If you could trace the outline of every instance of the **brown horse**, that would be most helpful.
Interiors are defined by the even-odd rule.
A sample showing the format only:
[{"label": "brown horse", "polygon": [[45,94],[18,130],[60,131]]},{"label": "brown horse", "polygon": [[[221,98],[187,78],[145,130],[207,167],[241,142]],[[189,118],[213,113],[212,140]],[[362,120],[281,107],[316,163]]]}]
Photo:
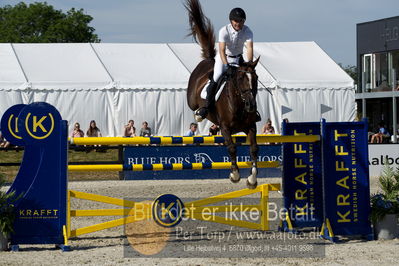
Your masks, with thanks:
[{"label": "brown horse", "polygon": [[[250,142],[250,151],[252,162],[251,174],[248,176],[247,185],[250,188],[256,188],[257,184],[257,161],[258,147],[256,139],[256,108],[257,76],[255,72],[255,68],[258,62],[259,58],[254,62],[248,62],[236,67],[230,67],[228,71],[226,83],[223,90],[215,104],[208,112],[207,119],[220,126],[223,137],[228,148],[229,155],[232,163],[231,170],[229,177],[231,181],[235,183],[240,180],[240,176],[236,158],[236,147],[231,135],[240,132],[246,133]],[[202,51],[202,56],[203,60],[199,63],[192,73],[189,80],[187,92],[187,98],[189,107],[194,111],[205,104],[205,100],[201,99],[200,94],[207,81],[213,69],[216,54],[215,45],[215,40],[213,28],[208,18],[204,16],[200,3],[196,0],[186,0],[185,6],[189,14],[189,20],[191,31],[189,35],[193,36],[195,41],[200,44]]]}]

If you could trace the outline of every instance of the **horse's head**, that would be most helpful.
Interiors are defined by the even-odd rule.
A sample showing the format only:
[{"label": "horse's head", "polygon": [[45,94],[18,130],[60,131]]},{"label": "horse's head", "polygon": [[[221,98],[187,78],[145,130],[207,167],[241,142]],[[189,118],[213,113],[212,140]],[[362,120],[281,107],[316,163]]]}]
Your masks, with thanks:
[{"label": "horse's head", "polygon": [[257,85],[258,77],[255,71],[255,68],[259,60],[259,56],[254,62],[248,62],[244,63],[235,69],[232,78],[238,93],[245,106],[244,109],[247,112],[256,112],[256,100],[254,96],[257,92]]}]

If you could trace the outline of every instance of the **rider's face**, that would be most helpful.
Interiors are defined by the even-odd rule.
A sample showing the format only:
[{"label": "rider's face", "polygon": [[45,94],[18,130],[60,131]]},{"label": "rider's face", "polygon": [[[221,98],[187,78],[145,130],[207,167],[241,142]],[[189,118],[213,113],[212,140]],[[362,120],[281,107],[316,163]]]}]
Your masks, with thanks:
[{"label": "rider's face", "polygon": [[244,25],[245,21],[246,20],[239,21],[231,20],[231,24],[236,31],[238,31],[242,29]]}]

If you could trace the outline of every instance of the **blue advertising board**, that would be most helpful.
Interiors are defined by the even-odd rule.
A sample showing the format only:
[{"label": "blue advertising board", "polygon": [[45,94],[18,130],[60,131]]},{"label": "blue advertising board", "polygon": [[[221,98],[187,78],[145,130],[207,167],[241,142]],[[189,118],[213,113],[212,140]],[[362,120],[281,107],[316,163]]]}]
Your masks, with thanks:
[{"label": "blue advertising board", "polygon": [[[363,235],[371,239],[371,226],[369,218],[370,210],[370,200],[367,131],[367,121],[357,122],[326,123],[323,119],[320,123],[283,123],[283,135],[321,135],[321,141],[313,143],[284,143],[283,148],[283,178],[284,206],[288,212],[292,228],[315,227],[322,227],[321,236],[335,241],[335,235]],[[282,229],[286,231],[287,225],[283,223]]]},{"label": "blue advertising board", "polygon": [[[123,156],[125,165],[140,164],[154,164],[161,163],[165,164],[180,163],[195,163],[230,162],[226,146],[222,145],[196,145],[174,146],[157,146],[145,145],[143,146],[129,146],[125,147]],[[129,180],[168,179],[210,179],[227,178],[231,170],[202,169],[204,170],[182,171],[169,170],[159,171],[147,171],[143,172],[123,171],[124,179]],[[258,161],[277,161],[282,162],[281,145],[259,145]],[[237,145],[237,162],[251,161],[248,145]],[[258,177],[281,177],[281,170],[278,168],[258,168]],[[249,169],[239,169],[242,176],[249,175]]]},{"label": "blue advertising board", "polygon": [[15,211],[14,232],[11,236],[11,243],[14,247],[20,244],[57,244],[61,245],[64,243],[63,228],[66,224],[67,194],[67,122],[62,120],[58,111],[52,106],[43,102],[26,105],[16,105],[6,111],[1,120],[1,128],[3,133],[11,143],[26,147],[20,169],[9,191],[14,191],[20,198],[15,203]]},{"label": "blue advertising board", "polygon": [[336,123],[325,123],[323,120],[323,148],[324,154],[323,158],[324,172],[324,201],[325,219],[328,220],[334,234],[341,235],[371,235],[371,226],[369,218],[370,208],[370,195],[369,182],[367,121],[358,122]]},{"label": "blue advertising board", "polygon": [[[283,143],[283,155],[284,159],[283,166],[283,178],[284,206],[287,210],[293,227],[321,227],[323,220],[322,189],[321,147],[320,141],[312,143]],[[283,135],[320,135],[320,123],[316,122],[309,122],[305,123],[283,123]]]}]

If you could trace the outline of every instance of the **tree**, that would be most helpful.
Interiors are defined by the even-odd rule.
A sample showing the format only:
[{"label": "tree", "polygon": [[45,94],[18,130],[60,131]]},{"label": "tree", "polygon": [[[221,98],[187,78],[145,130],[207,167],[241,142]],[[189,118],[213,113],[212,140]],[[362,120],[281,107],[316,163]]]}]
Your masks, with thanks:
[{"label": "tree", "polygon": [[357,68],[356,66],[350,66],[352,65],[343,66],[340,62],[339,65],[353,80],[354,78],[354,82],[356,85],[358,81],[358,77]]},{"label": "tree", "polygon": [[84,14],[84,10],[72,8],[64,14],[61,10],[55,10],[53,6],[47,4],[46,2],[42,3],[38,2],[28,5],[22,1],[14,6],[8,5],[0,8],[0,42],[25,43],[53,43],[58,42],[62,43],[73,42],[101,42],[96,33],[94,34],[95,29],[88,25],[93,19],[90,15]]}]

